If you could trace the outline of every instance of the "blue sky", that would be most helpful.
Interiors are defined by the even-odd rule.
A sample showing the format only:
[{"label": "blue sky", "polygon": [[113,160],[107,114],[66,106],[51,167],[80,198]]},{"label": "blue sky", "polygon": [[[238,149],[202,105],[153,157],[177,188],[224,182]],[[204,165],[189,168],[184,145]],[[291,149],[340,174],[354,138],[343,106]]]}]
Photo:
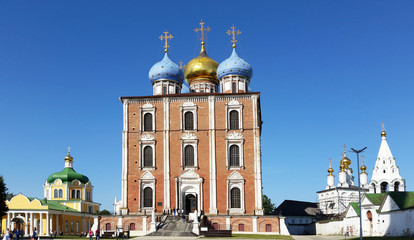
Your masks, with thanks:
[{"label": "blue sky", "polygon": [[[414,176],[410,173],[414,166],[412,150],[414,145],[414,26],[414,1],[211,1],[203,3],[195,1],[0,1],[0,173],[4,177],[10,192],[43,198],[43,184],[48,175],[63,168],[67,147],[71,146],[75,170],[88,176],[95,187],[94,200],[102,203],[102,208],[112,210],[113,198],[121,196],[121,155],[122,107],[119,96],[144,96],[152,94],[152,87],[148,77],[149,68],[163,57],[163,44],[158,38],[165,29],[175,36],[170,44],[170,58],[177,63],[180,59],[186,63],[199,53],[199,41],[194,30],[202,18],[211,29],[206,42],[208,55],[220,63],[231,54],[230,38],[225,32],[234,24],[242,32],[238,40],[238,54],[252,65],[254,74],[250,86],[251,90],[261,92],[262,117],[264,122],[262,135],[263,191],[278,205],[285,199],[317,201],[315,192],[325,188],[329,156],[333,159],[334,174],[337,176],[343,143],[355,148],[368,147],[364,155],[370,178],[380,143],[381,122],[385,123],[389,144],[409,190],[413,190]],[[356,170],[356,156],[350,153],[352,167]]]}]

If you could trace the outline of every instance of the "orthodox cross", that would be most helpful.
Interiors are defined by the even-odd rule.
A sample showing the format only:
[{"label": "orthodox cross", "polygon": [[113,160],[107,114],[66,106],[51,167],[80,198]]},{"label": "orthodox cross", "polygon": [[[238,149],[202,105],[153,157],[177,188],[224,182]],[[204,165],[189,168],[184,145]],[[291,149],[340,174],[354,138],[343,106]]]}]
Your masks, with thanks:
[{"label": "orthodox cross", "polygon": [[174,36],[170,34],[169,36],[168,34],[169,32],[165,30],[164,32],[164,36],[162,35],[158,38],[163,41],[164,39],[165,41],[165,46],[164,44],[165,52],[168,52],[168,48],[170,47],[168,44],[168,39],[172,39],[173,37]]},{"label": "orthodox cross", "polygon": [[205,24],[201,19],[200,26],[202,27],[198,28],[200,29],[196,28],[193,30],[196,32],[200,31],[201,33],[201,37],[200,39],[203,43],[204,41],[204,31],[210,32],[208,31],[212,30],[208,27],[206,28],[204,28],[204,24]]},{"label": "orthodox cross", "polygon": [[331,164],[332,158],[329,158],[329,166],[331,169]]},{"label": "orthodox cross", "polygon": [[70,149],[72,148],[68,147],[68,154],[70,154]]},{"label": "orthodox cross", "polygon": [[179,66],[181,70],[185,65],[181,65],[184,63],[180,60],[179,62],[180,66]]},{"label": "orthodox cross", "polygon": [[382,131],[385,131],[384,123],[383,122],[381,123],[382,127]]},{"label": "orthodox cross", "polygon": [[236,41],[237,43],[236,36],[237,34],[238,36],[241,32],[239,30],[235,31],[235,27],[236,28],[234,25],[231,27],[232,31],[229,30],[226,32],[229,36],[232,35],[232,39],[231,41],[233,44],[233,46],[231,47],[235,48],[236,46]]},{"label": "orthodox cross", "polygon": [[364,164],[364,154],[361,154],[362,164],[363,166]]}]

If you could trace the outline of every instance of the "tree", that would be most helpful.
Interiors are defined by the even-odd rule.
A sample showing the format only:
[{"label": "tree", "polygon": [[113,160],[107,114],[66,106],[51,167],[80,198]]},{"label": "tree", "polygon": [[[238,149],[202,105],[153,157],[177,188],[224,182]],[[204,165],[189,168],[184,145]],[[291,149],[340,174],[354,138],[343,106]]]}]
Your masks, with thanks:
[{"label": "tree", "polygon": [[5,201],[7,200],[7,198],[6,191],[8,190],[4,182],[3,177],[4,176],[0,176],[0,218],[5,215],[8,210],[8,208]]},{"label": "tree", "polygon": [[15,195],[15,194],[8,192],[6,192],[6,200],[10,201]]},{"label": "tree", "polygon": [[108,210],[104,209],[102,211],[101,210],[99,214],[102,215],[111,215],[111,214]]},{"label": "tree", "polygon": [[262,197],[263,203],[264,215],[269,215],[273,212],[275,208],[275,204],[271,202],[271,199],[265,195],[263,195],[263,199]]}]

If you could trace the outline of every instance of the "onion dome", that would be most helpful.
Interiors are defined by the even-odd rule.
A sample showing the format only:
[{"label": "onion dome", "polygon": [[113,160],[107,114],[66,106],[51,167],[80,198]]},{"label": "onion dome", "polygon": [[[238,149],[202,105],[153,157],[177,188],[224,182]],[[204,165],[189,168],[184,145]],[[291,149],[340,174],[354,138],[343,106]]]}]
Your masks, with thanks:
[{"label": "onion dome", "polygon": [[345,166],[344,164],[340,164],[340,172],[344,172],[346,167]]},{"label": "onion dome", "polygon": [[344,153],[343,157],[340,162],[342,164],[346,167],[344,168],[349,168],[350,163],[351,165],[351,161],[348,157],[347,159],[346,153]]},{"label": "onion dome", "polygon": [[365,174],[365,172],[367,168],[365,165],[362,165],[360,168],[363,174],[364,172]]},{"label": "onion dome", "polygon": [[333,175],[332,172],[333,174],[334,170],[331,166],[327,171],[328,171],[329,175]]},{"label": "onion dome", "polygon": [[222,62],[219,66],[217,70],[217,74],[219,79],[227,75],[239,75],[247,77],[249,80],[252,76],[252,67],[244,60],[237,55],[236,50],[234,45],[233,50],[233,51],[230,57]]},{"label": "onion dome", "polygon": [[149,72],[149,78],[152,83],[156,81],[163,80],[168,80],[178,82],[179,84],[183,84],[184,77],[182,69],[176,64],[170,60],[170,59],[167,52],[165,52],[164,58],[159,62],[158,62],[152,66]]},{"label": "onion dome", "polygon": [[214,82],[218,84],[217,73],[217,69],[219,64],[208,56],[204,46],[204,41],[201,44],[201,50],[199,56],[191,60],[185,67],[184,71],[184,75],[186,82],[190,85],[193,81],[198,80],[208,80]]},{"label": "onion dome", "polygon": [[82,183],[85,184],[89,182],[89,180],[87,176],[81,174],[76,172],[72,167],[72,164],[73,158],[70,154],[70,150],[69,149],[68,154],[65,158],[65,167],[62,171],[54,173],[48,176],[47,181],[49,183],[53,183],[56,179],[60,179],[63,183],[71,182],[74,180],[78,180]]}]

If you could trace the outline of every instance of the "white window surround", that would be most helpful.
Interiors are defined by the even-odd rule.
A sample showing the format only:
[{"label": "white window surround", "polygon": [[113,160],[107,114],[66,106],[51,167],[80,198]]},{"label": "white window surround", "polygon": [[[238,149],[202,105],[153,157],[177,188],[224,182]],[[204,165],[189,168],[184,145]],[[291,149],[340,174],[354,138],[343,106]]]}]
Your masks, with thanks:
[{"label": "white window surround", "polygon": [[[184,102],[184,104],[180,106],[180,110],[181,114],[180,113],[181,119],[180,124],[181,132],[185,131],[189,132],[193,131],[197,131],[197,105],[196,105],[192,102]],[[193,126],[194,126],[193,130],[185,130],[184,128],[184,124],[185,116],[184,116],[186,112],[192,112],[193,114]]]},{"label": "white window surround", "polygon": [[[154,176],[148,171],[146,171],[141,177],[139,180],[140,192],[139,200],[138,205],[141,211],[142,210],[154,210],[155,208],[155,193],[156,187],[155,189],[156,184],[156,180]],[[152,200],[152,207],[143,207],[144,201],[144,190],[146,187],[150,187],[152,190],[152,195],[153,193]]]},{"label": "white window surround", "polygon": [[[198,169],[198,140],[196,135],[192,133],[184,133],[181,138],[181,169]],[[185,166],[184,155],[184,148],[189,145],[193,146],[194,150],[194,167]]]},{"label": "white window surround", "polygon": [[[155,146],[156,142],[154,136],[149,134],[146,134],[142,135],[139,141],[139,148],[140,154],[139,169],[142,170],[154,170],[156,166],[155,159],[156,159],[155,150]],[[144,149],[147,145],[148,146],[152,147],[153,154],[152,155],[153,159],[152,160],[153,166],[151,167],[144,167]]]},{"label": "white window surround", "polygon": [[[237,170],[244,169],[244,153],[243,155],[244,150],[243,145],[244,147],[244,141],[243,137],[240,133],[236,132],[232,132],[226,136],[226,166],[227,170]],[[239,162],[240,166],[237,167],[235,166],[230,167],[230,147],[233,145],[237,145],[239,148]]]},{"label": "white window surround", "polygon": [[156,131],[155,118],[156,107],[149,103],[147,103],[140,107],[140,132],[141,134],[144,130],[144,115],[147,113],[151,113],[152,115],[152,131],[145,131],[148,132],[154,132]]},{"label": "white window surround", "polygon": [[227,102],[225,106],[226,116],[226,131],[229,131],[230,129],[230,112],[234,110],[238,112],[239,114],[239,130],[243,131],[243,105],[236,100],[234,99],[228,103]]},{"label": "white window surround", "polygon": [[[233,171],[229,176],[227,179],[227,205],[228,213],[231,214],[245,214],[245,193],[244,189],[245,181],[241,175],[237,171]],[[240,190],[240,208],[231,208],[231,189],[233,189],[234,188],[239,188]]]}]

